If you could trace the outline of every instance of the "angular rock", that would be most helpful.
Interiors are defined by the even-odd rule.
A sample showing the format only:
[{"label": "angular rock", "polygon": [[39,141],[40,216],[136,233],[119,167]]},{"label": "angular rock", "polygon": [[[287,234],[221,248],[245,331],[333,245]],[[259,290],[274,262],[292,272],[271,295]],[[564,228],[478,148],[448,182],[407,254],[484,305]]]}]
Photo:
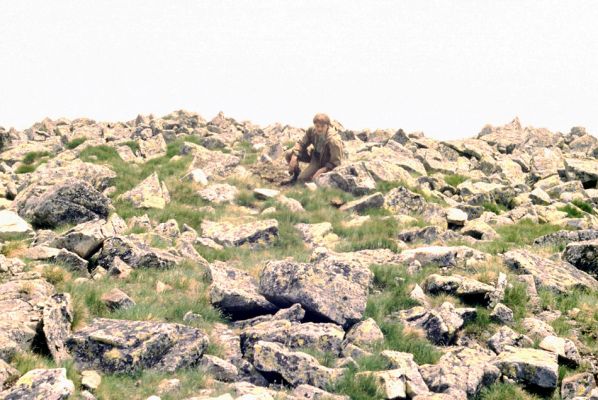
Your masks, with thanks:
[{"label": "angular rock", "polygon": [[374,372],[368,371],[358,373],[354,376],[358,379],[364,377],[372,377],[384,399],[402,399],[406,398],[405,378],[401,369],[393,369],[395,370],[379,371]]},{"label": "angular rock", "polygon": [[231,267],[221,262],[214,262],[209,267],[209,271],[212,281],[209,290],[211,304],[229,314],[235,319],[249,318],[258,315],[275,312],[277,308],[258,292],[257,281],[246,272]]},{"label": "angular rock", "polygon": [[430,265],[436,265],[440,267],[450,267],[465,266],[466,262],[475,261],[485,261],[488,257],[486,254],[466,246],[429,246],[427,247],[419,247],[402,251],[398,257],[398,261],[407,265],[417,261],[424,267]]},{"label": "angular rock", "polygon": [[364,195],[375,189],[376,185],[374,180],[368,171],[363,162],[344,165],[342,165],[329,172],[320,175],[315,181],[318,186],[325,187],[334,187],[358,196],[360,195]]},{"label": "angular rock", "polygon": [[510,328],[506,326],[501,326],[494,335],[488,339],[487,343],[489,348],[498,354],[502,352],[506,346],[519,347],[533,347],[533,341],[527,336],[518,333],[514,331]]},{"label": "angular rock", "polygon": [[280,191],[278,190],[266,188],[255,188],[253,192],[256,198],[264,200],[269,198],[273,198],[277,197],[280,193]]},{"label": "angular rock", "polygon": [[563,378],[561,386],[561,396],[563,400],[569,400],[587,397],[589,397],[591,392],[596,386],[596,382],[592,373],[584,372],[585,373],[580,373]]},{"label": "angular rock", "polygon": [[268,262],[260,274],[259,287],[260,292],[269,300],[275,304],[282,307],[298,303],[308,312],[341,325],[347,328],[362,319],[367,299],[368,289],[373,278],[371,271],[358,263],[331,259],[324,259],[313,263],[298,263],[284,260]]},{"label": "angular rock", "polygon": [[151,247],[146,244],[128,236],[114,236],[104,241],[103,245],[98,258],[98,264],[107,269],[111,267],[117,257],[134,269],[139,268],[169,268],[178,264],[181,259],[164,250]]},{"label": "angular rock", "polygon": [[468,219],[468,214],[460,209],[458,208],[452,208],[448,210],[447,215],[447,221],[450,227],[451,226],[464,226]]},{"label": "angular rock", "polygon": [[565,245],[571,242],[578,242],[591,240],[598,239],[598,229],[584,229],[580,230],[571,231],[567,230],[563,230],[536,238],[533,243],[540,246],[555,245]]},{"label": "angular rock", "polygon": [[0,393],[0,398],[7,400],[32,399],[33,400],[65,400],[75,393],[75,387],[73,382],[66,377],[66,368],[58,368],[54,369],[34,369],[29,371],[18,380],[12,388]]},{"label": "angular rock", "polygon": [[300,399],[311,400],[351,400],[348,396],[334,394],[330,393],[318,388],[308,385],[303,384],[298,386],[293,390],[292,395]]},{"label": "angular rock", "polygon": [[225,247],[237,247],[245,244],[254,247],[269,243],[278,237],[278,221],[274,219],[268,219],[237,225],[227,222],[213,222],[205,219],[201,224],[202,236],[213,240],[217,243]]},{"label": "angular rock", "polygon": [[503,350],[497,357],[493,364],[499,368],[503,375],[520,383],[542,389],[553,389],[557,387],[558,377],[558,366],[556,354],[542,350],[526,348],[518,348],[507,346]]},{"label": "angular rock", "polygon": [[598,239],[585,241],[568,243],[563,254],[563,259],[573,265],[580,270],[585,271],[596,279],[598,279]]},{"label": "angular rock", "polygon": [[237,367],[231,363],[227,361],[217,357],[210,355],[205,354],[202,358],[200,362],[200,367],[215,378],[220,381],[227,382],[233,382],[237,380],[239,373]]},{"label": "angular rock", "polygon": [[583,184],[584,188],[595,188],[598,181],[598,162],[594,159],[586,159],[564,158],[565,173],[570,180],[579,180]]},{"label": "angular rock", "polygon": [[429,390],[419,371],[417,363],[415,363],[413,354],[388,350],[384,350],[379,354],[389,362],[391,368],[395,369],[399,369],[403,372],[403,376],[405,381],[405,392],[409,398],[414,398],[415,396],[428,394]]},{"label": "angular rock", "polygon": [[391,316],[398,318],[402,323],[415,328],[421,329],[425,332],[428,339],[434,343],[440,345],[449,345],[453,343],[459,330],[463,327],[465,321],[474,318],[476,313],[476,308],[455,308],[454,305],[448,302],[444,302],[441,306],[427,311],[424,307],[417,306],[407,310],[402,310]]},{"label": "angular rock", "polygon": [[144,368],[170,372],[180,368],[190,367],[198,362],[208,344],[208,338],[203,332],[197,329],[178,324],[147,321],[133,321],[96,318],[88,325],[70,337],[66,343],[68,349],[80,368],[95,369],[108,373],[123,372],[130,373]]},{"label": "angular rock", "polygon": [[166,205],[170,202],[170,196],[168,190],[163,182],[161,183],[156,172],[152,174],[130,191],[126,192],[119,196],[120,200],[130,201],[135,208],[142,208],[147,209],[151,208],[160,209],[164,209]]},{"label": "angular rock", "polygon": [[101,297],[101,301],[111,310],[123,309],[127,309],[133,307],[135,303],[128,295],[118,288],[114,288],[108,292],[104,293]]},{"label": "angular rock", "polygon": [[379,208],[383,206],[384,202],[384,197],[382,193],[378,192],[355,200],[354,200],[344,204],[340,208],[341,211],[352,212],[358,213],[368,209],[375,208]]},{"label": "angular rock", "polygon": [[377,324],[371,317],[365,320],[360,322],[351,327],[351,329],[346,334],[344,343],[350,343],[365,349],[371,349],[378,343],[384,340],[384,336],[383,333]]},{"label": "angular rock", "polygon": [[150,138],[144,140],[138,139],[137,142],[139,148],[139,152],[145,160],[150,160],[161,157],[166,156],[167,152],[167,147],[166,143],[162,134],[158,134]]},{"label": "angular rock", "polygon": [[475,280],[471,278],[458,275],[445,276],[437,274],[432,274],[426,278],[424,285],[426,291],[433,294],[443,293],[457,295],[467,301],[480,302],[480,301],[484,302],[488,295],[495,290],[494,286],[489,285]]},{"label": "angular rock", "polygon": [[109,237],[124,233],[127,229],[126,223],[118,215],[114,214],[107,220],[95,220],[80,224],[69,230],[50,242],[50,247],[63,248],[75,253],[86,260],[100,249],[104,241]]},{"label": "angular rock", "polygon": [[326,247],[333,247],[339,240],[338,236],[333,233],[332,223],[328,222],[311,224],[301,223],[294,225],[294,226],[299,232],[303,240],[308,246],[313,247],[321,246]]},{"label": "angular rock", "polygon": [[396,214],[404,214],[408,215],[415,214],[422,214],[426,206],[426,201],[422,195],[413,192],[402,186],[390,190],[385,196],[385,208]]},{"label": "angular rock", "polygon": [[10,386],[13,382],[17,380],[20,375],[19,371],[17,370],[0,358],[0,392],[4,388]]},{"label": "angular rock", "polygon": [[85,370],[81,372],[82,379],[81,377],[81,383],[82,387],[88,390],[95,391],[100,386],[102,378],[100,374],[93,370]]},{"label": "angular rock", "polygon": [[498,303],[493,309],[490,316],[493,320],[497,321],[502,324],[509,324],[513,323],[514,319],[514,314],[512,310],[508,307],[502,303]]},{"label": "angular rock", "polygon": [[568,339],[550,335],[545,337],[539,344],[540,349],[546,350],[557,354],[559,359],[566,363],[576,366],[581,362],[581,356],[574,342]]},{"label": "angular rock", "polygon": [[42,315],[43,323],[42,328],[46,341],[47,346],[55,362],[58,363],[70,359],[70,357],[65,347],[64,342],[71,334],[71,325],[73,321],[73,314],[71,296],[67,293],[62,294],[56,294],[49,298],[44,306]]},{"label": "angular rock", "polygon": [[241,161],[239,157],[219,151],[215,151],[209,150],[204,147],[192,143],[186,142],[181,150],[181,154],[193,154],[194,158],[190,165],[189,170],[191,171],[198,168],[202,169],[208,177],[224,178],[230,176]]},{"label": "angular rock", "polygon": [[565,293],[576,287],[586,288],[592,290],[598,290],[598,281],[586,273],[579,270],[567,262],[563,261],[555,261],[538,256],[526,250],[513,250],[504,254],[504,261],[507,266],[520,273],[529,274],[533,275],[536,282],[539,286]]},{"label": "angular rock", "polygon": [[281,194],[276,199],[279,204],[285,207],[289,210],[295,213],[304,212],[305,210],[302,205],[298,200],[291,198],[288,197]]},{"label": "angular rock", "polygon": [[13,236],[26,234],[33,233],[33,230],[29,224],[22,218],[18,214],[13,211],[5,210],[0,210],[0,239],[9,238]]},{"label": "angular rock", "polygon": [[25,218],[29,218],[34,226],[42,228],[54,228],[61,225],[73,223],[76,224],[100,218],[107,218],[109,211],[110,200],[100,192],[87,182],[80,180],[76,180],[59,183],[51,187],[36,199],[34,204],[30,201],[27,206],[18,213]]},{"label": "angular rock", "polygon": [[528,335],[533,338],[543,338],[551,335],[555,335],[555,332],[551,325],[539,319],[530,317],[529,318],[525,318],[520,322]]},{"label": "angular rock", "polygon": [[345,370],[321,366],[315,358],[307,354],[300,352],[294,352],[287,349],[282,345],[275,343],[260,341],[254,346],[254,364],[257,369],[264,372],[275,372],[281,375],[290,385],[295,386],[302,384],[308,384],[322,389],[334,383],[341,377]]},{"label": "angular rock", "polygon": [[435,365],[421,365],[420,371],[423,378],[430,390],[434,392],[451,394],[451,392],[458,391],[464,392],[468,398],[474,397],[483,387],[488,386],[493,383],[499,378],[500,374],[499,370],[490,363],[494,360],[494,354],[484,349],[478,348],[457,347],[443,355]]},{"label": "angular rock", "polygon": [[209,202],[217,204],[232,203],[235,199],[239,192],[236,187],[228,184],[213,184],[209,186],[199,191],[198,190],[198,195],[203,199]]},{"label": "angular rock", "polygon": [[494,240],[499,237],[498,233],[489,225],[485,222],[480,220],[474,220],[466,223],[460,231],[461,234],[472,237],[478,240]]},{"label": "angular rock", "polygon": [[129,276],[132,271],[132,268],[118,257],[114,257],[112,265],[108,268],[108,274],[111,276],[117,277],[121,279],[125,279]]}]

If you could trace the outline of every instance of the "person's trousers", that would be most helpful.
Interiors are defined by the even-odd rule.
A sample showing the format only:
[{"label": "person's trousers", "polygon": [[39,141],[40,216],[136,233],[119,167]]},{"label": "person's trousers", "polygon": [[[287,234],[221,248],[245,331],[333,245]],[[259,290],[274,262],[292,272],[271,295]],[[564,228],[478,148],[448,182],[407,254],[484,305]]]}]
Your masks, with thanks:
[{"label": "person's trousers", "polygon": [[[299,153],[297,157],[298,161],[308,163],[308,166],[299,173],[297,180],[302,182],[306,182],[311,180],[313,176],[321,167],[319,157],[313,152],[304,151]],[[285,153],[286,162],[289,163],[291,159],[292,153],[291,149]]]}]

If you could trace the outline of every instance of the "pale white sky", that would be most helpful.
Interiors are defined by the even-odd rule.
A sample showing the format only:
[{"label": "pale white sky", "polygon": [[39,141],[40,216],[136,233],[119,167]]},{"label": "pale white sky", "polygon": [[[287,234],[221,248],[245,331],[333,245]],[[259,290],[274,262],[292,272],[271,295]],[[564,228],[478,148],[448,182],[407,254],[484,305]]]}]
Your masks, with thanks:
[{"label": "pale white sky", "polygon": [[591,133],[598,134],[598,1],[508,0],[413,1],[239,0],[234,1],[162,0],[0,0],[0,126],[22,129],[47,116],[52,118],[81,116],[110,121],[133,119],[138,113],[162,115],[177,109],[189,109],[210,120],[219,110],[239,120],[248,119],[263,125],[276,121],[306,127],[316,112],[326,112],[349,128],[400,128],[425,131],[426,135],[440,139],[467,137],[477,134],[485,123],[504,124],[518,114],[523,124],[568,132],[572,126],[586,126]]}]

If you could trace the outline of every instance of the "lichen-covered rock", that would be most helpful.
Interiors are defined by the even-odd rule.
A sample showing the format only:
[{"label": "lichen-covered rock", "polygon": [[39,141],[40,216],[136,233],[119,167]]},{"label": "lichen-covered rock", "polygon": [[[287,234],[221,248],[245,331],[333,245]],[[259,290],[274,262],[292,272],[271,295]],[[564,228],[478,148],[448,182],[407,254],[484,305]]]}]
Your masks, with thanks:
[{"label": "lichen-covered rock", "polygon": [[260,274],[259,287],[260,292],[269,300],[275,304],[282,307],[298,303],[308,312],[318,317],[327,319],[341,325],[346,328],[361,320],[365,309],[368,290],[374,274],[360,263],[326,258],[320,261],[312,263],[298,263],[284,260],[268,262]]},{"label": "lichen-covered rock", "polygon": [[189,171],[196,169],[202,169],[208,177],[223,178],[230,176],[241,161],[239,157],[219,151],[213,151],[197,144],[186,142],[181,150],[181,154],[193,154],[194,158],[189,167]]},{"label": "lichen-covered rock", "polygon": [[592,391],[596,386],[596,382],[592,373],[584,372],[585,373],[580,373],[563,378],[561,386],[561,396],[563,400],[569,400],[588,397]]},{"label": "lichen-covered rock", "polygon": [[516,332],[512,329],[506,326],[503,326],[498,329],[496,333],[489,338],[487,342],[489,348],[498,354],[502,352],[506,346],[521,347],[533,347],[533,341],[527,336]]},{"label": "lichen-covered rock", "polygon": [[420,366],[420,371],[423,378],[429,389],[434,392],[445,393],[450,393],[456,391],[460,391],[466,393],[468,398],[474,397],[483,387],[488,386],[497,380],[500,375],[500,371],[494,366],[491,363],[495,357],[493,353],[480,348],[457,347],[443,355],[437,363],[433,365],[424,365]]},{"label": "lichen-covered rock", "polygon": [[597,239],[587,241],[568,243],[563,253],[563,259],[567,261],[579,269],[586,272],[598,280],[598,239]]},{"label": "lichen-covered rock", "polygon": [[56,248],[63,248],[75,253],[86,260],[99,250],[106,239],[124,233],[127,229],[126,222],[115,213],[107,220],[96,220],[83,223],[72,228],[50,242],[49,245]]},{"label": "lichen-covered rock", "polygon": [[5,362],[1,357],[0,359],[0,391],[6,387],[10,386],[13,382],[17,380],[20,375],[19,371],[17,370],[9,364]]},{"label": "lichen-covered rock", "polygon": [[19,209],[19,214],[25,218],[30,219],[33,225],[42,228],[54,228],[61,225],[73,223],[76,224],[100,218],[107,218],[109,211],[110,200],[86,181],[78,180],[60,182],[44,191],[45,192],[34,199],[29,199],[26,205]]},{"label": "lichen-covered rock", "polygon": [[356,379],[365,378],[369,378],[373,379],[384,399],[403,399],[407,397],[405,384],[405,380],[403,372],[401,369],[392,369],[394,370],[379,371],[371,372],[373,371],[360,372],[355,375]]},{"label": "lichen-covered rock", "polygon": [[314,357],[305,353],[295,351],[291,351],[280,344],[262,341],[258,341],[254,347],[254,364],[257,369],[264,372],[275,372],[281,375],[283,379],[293,386],[304,384],[308,384],[323,389],[334,383],[341,377],[345,370],[336,368],[328,368],[320,365]]},{"label": "lichen-covered rock", "polygon": [[217,183],[209,186],[199,191],[198,190],[198,195],[203,199],[209,202],[217,204],[230,203],[234,201],[239,192],[237,188],[229,184],[224,184]]},{"label": "lichen-covered rock", "polygon": [[571,242],[576,242],[587,241],[591,240],[598,239],[598,229],[583,229],[581,230],[576,230],[572,231],[566,230],[562,230],[536,238],[533,243],[539,246],[558,245],[563,244],[565,245]]},{"label": "lichen-covered rock", "polygon": [[463,235],[473,237],[474,239],[481,240],[494,240],[500,237],[498,234],[490,225],[485,222],[478,219],[467,222],[459,232]]},{"label": "lichen-covered rock", "polygon": [[209,273],[212,280],[209,290],[211,303],[225,313],[230,315],[235,319],[249,318],[258,315],[271,313],[277,310],[277,307],[271,303],[263,296],[258,292],[257,281],[246,272],[231,267],[222,262],[214,262],[208,267]]},{"label": "lichen-covered rock", "polygon": [[375,321],[371,318],[369,318],[356,324],[346,333],[344,342],[345,344],[350,343],[365,349],[371,349],[384,340],[384,336],[382,331]]},{"label": "lichen-covered rock", "polygon": [[130,191],[126,192],[119,196],[120,200],[130,201],[135,208],[139,208],[148,209],[148,208],[163,209],[170,201],[170,196],[168,190],[163,182],[161,184],[156,171]]},{"label": "lichen-covered rock", "polygon": [[424,210],[426,206],[426,201],[422,195],[413,192],[402,186],[390,190],[385,196],[385,208],[396,214],[404,214],[408,215],[415,214],[421,214]]},{"label": "lichen-covered rock", "polygon": [[298,230],[298,231],[305,244],[312,248],[317,246],[332,247],[339,242],[339,237],[333,233],[333,228],[331,222],[323,222],[314,224],[300,223],[293,226]]},{"label": "lichen-covered rock", "polygon": [[37,400],[65,400],[74,394],[75,388],[74,383],[66,377],[66,368],[57,368],[55,369],[34,369],[29,371],[18,380],[12,388],[0,393],[0,398],[7,400],[20,400],[24,399]]},{"label": "lichen-covered rock", "polygon": [[565,173],[570,180],[577,180],[581,181],[585,188],[595,188],[598,181],[598,160],[593,159],[564,158]]},{"label": "lichen-covered rock", "polygon": [[129,297],[126,293],[121,290],[117,288],[114,288],[109,291],[103,294],[100,299],[110,310],[127,309],[135,306],[134,300]]},{"label": "lichen-covered rock", "polygon": [[436,265],[440,267],[450,267],[465,266],[466,262],[477,261],[482,261],[487,259],[488,255],[477,250],[464,246],[429,246],[425,247],[418,247],[402,251],[399,255],[398,259],[400,262],[408,265],[417,260],[422,267],[430,265]]},{"label": "lichen-covered rock", "polygon": [[451,208],[447,211],[447,215],[446,218],[449,225],[450,226],[464,226],[468,219],[468,214],[462,210],[458,208]]},{"label": "lichen-covered rock", "polygon": [[591,276],[565,261],[555,261],[538,256],[527,250],[513,250],[504,254],[504,260],[505,264],[515,271],[520,273],[533,275],[536,282],[539,286],[565,293],[576,287],[586,288],[592,290],[598,290],[598,281]]},{"label": "lichen-covered rock", "polygon": [[490,315],[491,319],[503,324],[509,324],[513,323],[514,319],[514,315],[513,310],[501,303],[498,303],[492,310]]},{"label": "lichen-covered rock", "polygon": [[367,209],[375,208],[379,208],[383,206],[384,202],[384,197],[382,193],[378,192],[352,201],[351,201],[342,205],[340,208],[341,211],[354,212],[358,213],[363,211]]},{"label": "lichen-covered rock", "polygon": [[256,247],[270,243],[278,237],[278,221],[274,219],[261,220],[237,225],[229,222],[216,222],[205,220],[201,223],[202,236],[208,238],[225,247],[238,247],[246,244],[251,247]]},{"label": "lichen-covered rock", "polygon": [[418,306],[392,314],[390,318],[398,318],[402,323],[415,328],[421,329],[425,332],[428,339],[434,343],[440,345],[449,345],[453,343],[459,330],[461,329],[466,321],[474,318],[476,314],[476,308],[455,308],[453,303],[445,302],[438,307],[428,310],[424,307]]},{"label": "lichen-covered rock", "polygon": [[368,171],[363,162],[359,162],[340,166],[329,172],[322,174],[314,180],[318,186],[325,187],[332,187],[357,195],[364,195],[375,189],[376,185],[375,181]]},{"label": "lichen-covered rock", "polygon": [[497,366],[501,371],[503,375],[520,383],[543,389],[553,389],[557,387],[558,377],[558,370],[557,355],[548,351],[526,348],[518,348],[506,346],[503,351],[497,357],[493,364]]},{"label": "lichen-covered rock", "polygon": [[557,354],[559,359],[568,364],[577,365],[581,362],[581,356],[574,342],[568,339],[551,335],[545,337],[539,344],[540,349],[546,350]]},{"label": "lichen-covered rock", "polygon": [[405,383],[405,392],[409,398],[414,398],[415,396],[422,395],[429,393],[429,390],[420,373],[417,363],[415,363],[413,354],[388,350],[384,350],[379,354],[388,361],[392,369],[401,369]]},{"label": "lichen-covered rock", "polygon": [[202,358],[200,362],[200,367],[215,378],[220,381],[227,382],[233,382],[239,378],[239,372],[236,366],[229,362],[218,357],[205,354]]},{"label": "lichen-covered rock", "polygon": [[299,399],[310,400],[349,400],[351,399],[347,396],[335,394],[330,393],[323,390],[310,385],[303,384],[299,385],[293,390],[292,395]]},{"label": "lichen-covered rock", "polygon": [[538,338],[542,339],[547,336],[555,335],[555,332],[551,325],[537,318],[530,317],[524,318],[521,322],[521,324],[527,334],[528,335],[533,338]]},{"label": "lichen-covered rock", "polygon": [[495,290],[494,286],[483,283],[468,277],[457,275],[444,276],[437,274],[432,274],[426,278],[426,280],[423,285],[425,289],[428,293],[435,294],[443,293],[456,295],[467,301],[480,302],[486,302],[487,296]]},{"label": "lichen-covered rock", "polygon": [[164,250],[152,247],[132,237],[119,235],[108,238],[104,242],[98,258],[98,264],[107,269],[111,267],[116,257],[120,258],[124,262],[133,268],[169,268],[180,263],[180,258]]},{"label": "lichen-covered rock", "polygon": [[71,336],[66,342],[66,346],[80,368],[95,369],[108,373],[119,372],[133,372],[145,368],[171,372],[180,368],[190,367],[198,362],[208,344],[208,337],[201,330],[178,324],[147,321],[133,321],[96,318],[88,325]]},{"label": "lichen-covered rock", "polygon": [[6,210],[0,210],[0,239],[7,238],[14,236],[26,234],[33,233],[33,230],[29,223],[22,218],[16,213],[14,211]]},{"label": "lichen-covered rock", "polygon": [[42,320],[43,321],[42,328],[46,341],[47,347],[55,362],[59,363],[70,358],[64,343],[71,334],[71,325],[73,321],[73,317],[72,302],[70,294],[65,293],[63,294],[56,294],[50,297],[43,307]]}]

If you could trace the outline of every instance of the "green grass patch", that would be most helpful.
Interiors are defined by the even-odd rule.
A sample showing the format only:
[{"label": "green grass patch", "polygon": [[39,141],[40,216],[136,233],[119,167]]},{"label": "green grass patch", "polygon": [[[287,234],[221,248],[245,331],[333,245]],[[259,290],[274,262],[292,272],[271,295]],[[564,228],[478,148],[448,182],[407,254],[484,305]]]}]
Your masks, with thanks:
[{"label": "green grass patch", "polygon": [[26,153],[22,160],[20,165],[15,171],[16,174],[30,173],[34,171],[40,164],[46,161],[51,155],[51,153],[44,151],[35,151]]},{"label": "green grass patch", "polygon": [[502,204],[498,204],[493,202],[485,202],[481,204],[485,211],[493,212],[494,213],[498,215],[504,212],[508,211],[508,208]]},{"label": "green grass patch", "polygon": [[518,386],[510,383],[495,383],[482,389],[474,399],[479,400],[503,400],[507,399],[512,400],[539,400],[539,397],[528,393]]},{"label": "green grass patch", "polygon": [[589,203],[580,199],[574,199],[572,202],[573,204],[582,210],[587,213],[594,214],[594,210],[592,205]]},{"label": "green grass patch", "polygon": [[76,138],[69,141],[65,144],[65,147],[68,149],[74,149],[86,141],[87,139],[83,137],[79,137],[81,138]]},{"label": "green grass patch", "polygon": [[529,296],[527,292],[527,285],[524,283],[515,281],[510,285],[506,288],[503,303],[512,310],[514,315],[514,319],[516,322],[522,319],[526,316],[527,312],[527,305],[529,301]]},{"label": "green grass patch", "polygon": [[460,184],[470,178],[467,177],[459,174],[449,174],[451,175],[446,175],[444,176],[444,180],[447,184],[451,186],[456,187]]},{"label": "green grass patch", "polygon": [[572,218],[582,218],[584,214],[583,211],[576,206],[574,205],[568,204],[566,205],[557,209],[566,213],[567,213],[567,217]]}]

